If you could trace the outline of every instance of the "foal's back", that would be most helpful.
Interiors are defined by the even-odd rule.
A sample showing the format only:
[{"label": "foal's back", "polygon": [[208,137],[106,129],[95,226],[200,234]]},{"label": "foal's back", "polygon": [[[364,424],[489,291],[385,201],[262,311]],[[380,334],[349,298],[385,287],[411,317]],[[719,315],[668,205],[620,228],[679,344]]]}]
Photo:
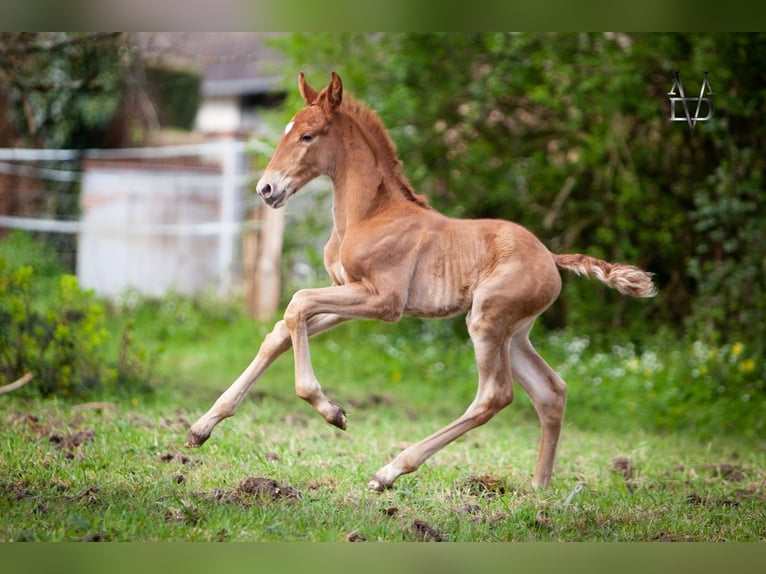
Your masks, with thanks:
[{"label": "foal's back", "polygon": [[[400,272],[408,289],[404,313],[411,316],[428,317],[445,317],[466,312],[471,308],[477,289],[507,291],[522,288],[529,291],[529,297],[534,300],[530,306],[539,312],[550,304],[560,292],[560,278],[552,254],[531,232],[519,225],[508,221],[488,219],[457,219],[448,217],[434,210],[414,205],[402,205],[393,218],[389,213],[384,221],[373,222],[365,231],[367,240],[372,237],[374,246],[360,245],[352,251],[365,261],[369,261],[370,249],[386,249],[388,264],[394,267],[401,266]],[[369,229],[377,229],[383,234],[388,224],[396,230],[387,234],[396,241],[382,246],[374,238],[376,234]],[[366,265],[345,261],[345,267],[355,270]]]}]

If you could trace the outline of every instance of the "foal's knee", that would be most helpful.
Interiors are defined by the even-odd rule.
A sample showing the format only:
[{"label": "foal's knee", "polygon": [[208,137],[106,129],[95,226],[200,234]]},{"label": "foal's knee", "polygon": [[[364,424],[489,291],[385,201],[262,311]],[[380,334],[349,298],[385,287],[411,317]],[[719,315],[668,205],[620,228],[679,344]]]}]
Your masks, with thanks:
[{"label": "foal's knee", "polygon": [[303,290],[296,292],[292,297],[285,311],[283,321],[286,328],[291,331],[296,327],[298,323],[305,318],[307,307],[307,300]]}]

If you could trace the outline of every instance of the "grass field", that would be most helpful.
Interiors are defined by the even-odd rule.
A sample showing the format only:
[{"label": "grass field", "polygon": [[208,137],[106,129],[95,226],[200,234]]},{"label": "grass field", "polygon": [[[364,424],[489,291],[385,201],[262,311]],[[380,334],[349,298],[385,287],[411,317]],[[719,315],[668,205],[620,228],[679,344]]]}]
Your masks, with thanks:
[{"label": "grass field", "polygon": [[[291,356],[282,357],[268,371],[234,417],[221,423],[202,449],[182,448],[188,427],[249,362],[267,328],[223,311],[201,324],[192,311],[177,302],[169,309],[142,309],[133,338],[162,343],[154,369],[155,392],[86,403],[3,395],[0,440],[0,540],[68,541],[81,540],[138,541],[758,541],[766,540],[766,447],[760,437],[706,436],[691,432],[648,432],[631,420],[630,408],[618,403],[591,410],[577,397],[593,395],[586,382],[596,374],[569,369],[569,411],[551,488],[535,491],[529,485],[537,451],[538,426],[529,402],[522,395],[492,421],[443,449],[414,474],[400,477],[394,489],[380,494],[365,491],[366,481],[405,445],[426,436],[461,414],[475,392],[475,371],[469,345],[456,336],[443,336],[450,324],[421,329],[362,323],[343,326],[314,340],[311,353],[326,395],[344,405],[350,421],[346,433],[333,428],[294,395]],[[554,343],[542,352],[555,364],[564,351]],[[580,348],[582,364],[599,363]]]}]

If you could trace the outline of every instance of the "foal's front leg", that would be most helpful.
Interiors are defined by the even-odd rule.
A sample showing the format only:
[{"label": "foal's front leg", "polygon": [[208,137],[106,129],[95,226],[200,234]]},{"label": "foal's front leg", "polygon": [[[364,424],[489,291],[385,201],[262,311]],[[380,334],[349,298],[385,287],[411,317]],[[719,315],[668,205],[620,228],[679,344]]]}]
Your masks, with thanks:
[{"label": "foal's front leg", "polygon": [[[222,420],[233,415],[240,404],[252,386],[272,362],[291,347],[291,337],[283,319],[275,324],[273,331],[265,337],[256,356],[247,368],[219,398],[209,410],[192,425],[185,442],[186,447],[199,447],[208,439],[214,427]],[[319,315],[312,318],[308,325],[308,336],[331,328],[347,319],[336,315]]]},{"label": "foal's front leg", "polygon": [[313,317],[327,313],[348,318],[366,318],[392,320],[401,316],[401,305],[397,303],[398,298],[374,293],[359,283],[316,289],[306,289],[296,293],[287,308],[284,317],[292,341],[295,361],[295,380],[296,394],[308,403],[324,417],[326,421],[341,429],[346,430],[346,415],[341,406],[327,398],[322,391],[313,369],[308,340],[310,323]]}]

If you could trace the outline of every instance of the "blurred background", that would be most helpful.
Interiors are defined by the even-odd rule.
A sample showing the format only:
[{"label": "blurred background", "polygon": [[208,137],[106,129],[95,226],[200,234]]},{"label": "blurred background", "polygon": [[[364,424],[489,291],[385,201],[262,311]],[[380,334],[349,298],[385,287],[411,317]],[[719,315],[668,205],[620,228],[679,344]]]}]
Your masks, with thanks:
[{"label": "blurred background", "polygon": [[[505,218],[526,225],[554,252],[581,252],[605,259],[635,264],[654,273],[661,294],[651,301],[632,301],[594,282],[566,276],[562,297],[540,320],[544,333],[569,333],[570,356],[586,343],[597,350],[632,349],[625,360],[646,361],[642,349],[674,349],[678,369],[665,374],[679,404],[692,399],[747,411],[739,426],[762,430],[766,403],[764,345],[766,322],[766,203],[763,198],[766,137],[766,34],[619,33],[294,33],[2,33],[0,39],[0,232],[7,272],[31,261],[30,250],[42,244],[62,271],[76,276],[80,287],[109,302],[177,294],[231,304],[263,322],[275,317],[297,287],[327,284],[320,253],[331,226],[329,181],[319,181],[280,212],[265,211],[251,189],[287,121],[301,106],[296,81],[299,70],[319,89],[338,71],[347,90],[378,112],[396,144],[405,174],[436,208],[452,216]],[[679,72],[687,96],[699,97],[705,71],[712,91],[713,117],[690,130],[686,122],[670,122],[673,72]],[[2,376],[9,382],[26,370],[7,342]],[[16,309],[5,306],[6,337]],[[445,331],[461,333],[462,323],[453,321]]]}]

